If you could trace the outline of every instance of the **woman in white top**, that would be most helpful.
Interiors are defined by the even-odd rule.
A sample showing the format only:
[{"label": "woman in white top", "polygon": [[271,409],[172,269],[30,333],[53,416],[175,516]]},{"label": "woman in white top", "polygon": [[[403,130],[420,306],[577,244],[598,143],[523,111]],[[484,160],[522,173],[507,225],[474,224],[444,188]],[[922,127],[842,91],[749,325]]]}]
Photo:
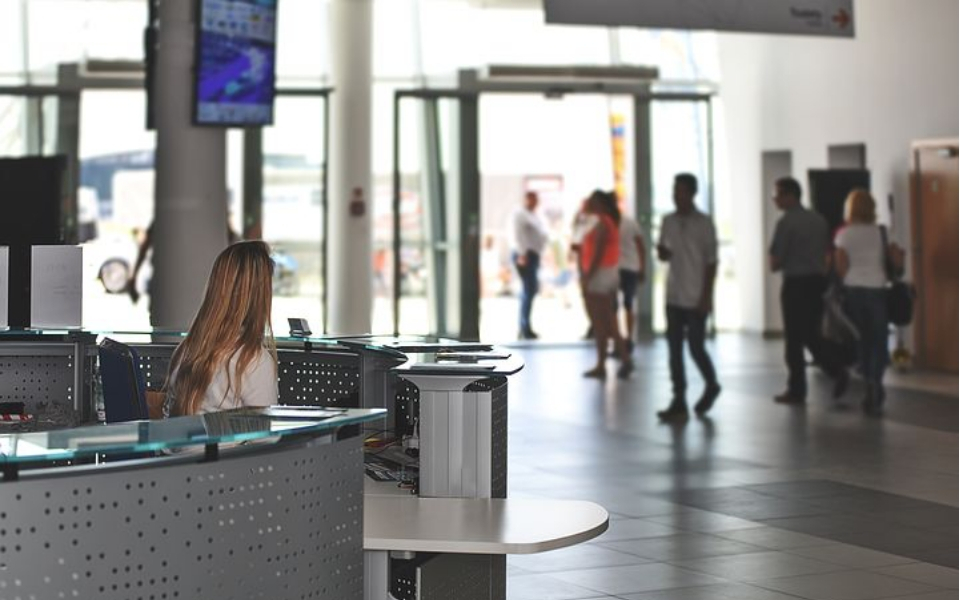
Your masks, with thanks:
[{"label": "woman in white top", "polygon": [[248,406],[268,406],[276,403],[278,396],[277,363],[275,344],[269,318],[271,312],[273,263],[267,245],[259,240],[232,244],[217,257],[208,282],[203,302],[184,340],[173,353],[166,388],[164,416],[193,415]]},{"label": "woman in white top", "polygon": [[867,394],[863,403],[864,412],[870,414],[880,415],[885,395],[882,383],[884,372],[889,363],[887,301],[887,260],[896,271],[903,267],[903,251],[894,244],[884,245],[884,234],[876,223],[876,203],[867,190],[857,188],[848,195],[845,205],[846,224],[837,234],[835,240],[835,263],[837,272],[845,285],[845,311],[858,328],[860,335],[858,358],[861,372],[867,385]]},{"label": "woman in white top", "polygon": [[644,283],[646,257],[645,246],[642,230],[636,220],[626,215],[621,215],[619,226],[620,244],[619,279],[622,305],[625,316],[625,339],[628,353],[632,353],[634,346],[633,337],[635,324],[634,309],[635,300],[638,286]]}]

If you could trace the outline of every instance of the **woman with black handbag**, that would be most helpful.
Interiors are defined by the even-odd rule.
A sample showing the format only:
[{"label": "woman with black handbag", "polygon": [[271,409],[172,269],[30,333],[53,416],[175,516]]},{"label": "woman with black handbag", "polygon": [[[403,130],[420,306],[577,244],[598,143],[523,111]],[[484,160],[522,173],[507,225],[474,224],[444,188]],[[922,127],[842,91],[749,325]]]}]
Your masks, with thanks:
[{"label": "woman with black handbag", "polygon": [[866,395],[863,402],[863,409],[866,414],[880,416],[886,393],[882,383],[885,370],[890,362],[889,349],[889,319],[887,303],[887,285],[893,271],[903,270],[904,252],[895,244],[887,244],[884,229],[876,224],[876,202],[866,189],[856,189],[849,194],[845,202],[846,225],[837,233],[835,240],[835,267],[845,286],[845,310],[860,332],[858,354],[860,370],[866,384]]}]

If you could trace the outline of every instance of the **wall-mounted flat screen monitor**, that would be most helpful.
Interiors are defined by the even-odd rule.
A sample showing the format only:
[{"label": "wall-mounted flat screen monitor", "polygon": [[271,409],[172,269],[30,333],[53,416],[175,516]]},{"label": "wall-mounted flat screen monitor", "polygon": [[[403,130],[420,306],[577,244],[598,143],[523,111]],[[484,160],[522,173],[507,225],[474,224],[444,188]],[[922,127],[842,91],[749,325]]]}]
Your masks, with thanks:
[{"label": "wall-mounted flat screen monitor", "polygon": [[277,0],[200,0],[196,42],[196,65],[194,122],[199,125],[228,126],[255,126],[272,124],[275,86]]}]

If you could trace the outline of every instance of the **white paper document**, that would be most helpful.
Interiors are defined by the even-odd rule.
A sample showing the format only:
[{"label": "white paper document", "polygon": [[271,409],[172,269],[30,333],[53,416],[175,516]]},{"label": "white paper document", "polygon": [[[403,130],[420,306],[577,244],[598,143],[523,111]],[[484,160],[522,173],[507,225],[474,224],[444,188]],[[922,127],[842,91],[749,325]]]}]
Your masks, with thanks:
[{"label": "white paper document", "polygon": [[57,245],[53,246],[32,246],[31,283],[31,327],[62,328],[80,327],[82,323],[82,291],[83,273],[82,250],[79,246]]}]

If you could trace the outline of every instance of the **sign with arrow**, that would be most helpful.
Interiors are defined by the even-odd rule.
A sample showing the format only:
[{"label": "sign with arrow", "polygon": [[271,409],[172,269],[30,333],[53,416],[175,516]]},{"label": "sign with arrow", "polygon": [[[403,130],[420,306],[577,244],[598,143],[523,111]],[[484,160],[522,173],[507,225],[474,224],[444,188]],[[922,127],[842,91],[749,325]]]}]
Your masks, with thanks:
[{"label": "sign with arrow", "polygon": [[853,0],[668,0],[656,2],[649,0],[544,0],[546,23],[638,27],[668,29],[687,29],[828,36],[854,38]]}]

